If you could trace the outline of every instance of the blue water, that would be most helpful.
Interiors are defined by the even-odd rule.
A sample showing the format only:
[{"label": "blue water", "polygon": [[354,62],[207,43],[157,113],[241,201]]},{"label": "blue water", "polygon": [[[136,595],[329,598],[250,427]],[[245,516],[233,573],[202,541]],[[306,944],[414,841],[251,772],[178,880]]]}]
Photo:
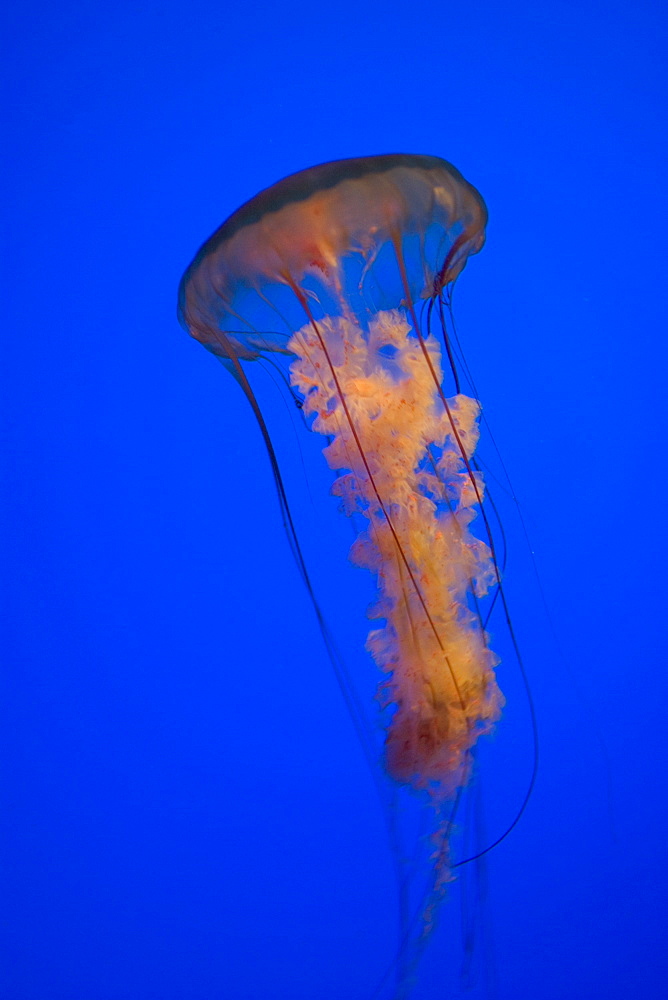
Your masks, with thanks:
[{"label": "blue water", "polygon": [[[198,245],[242,202],[287,173],[330,159],[394,151],[430,153],[451,160],[482,193],[491,212],[487,244],[456,285],[455,313],[465,352],[528,527],[548,614],[512,500],[506,497],[510,558],[505,578],[538,712],[542,754],[536,792],[517,830],[486,858],[485,871],[450,890],[422,964],[414,999],[555,1000],[662,996],[666,966],[665,523],[665,77],[666,17],[657,4],[576,2],[447,4],[194,3],[14,5],[8,17],[4,133],[11,140],[4,312],[4,635],[1,998],[26,1000],[368,1000],[396,951],[397,915],[393,860],[381,809],[283,531],[268,461],[250,407],[228,373],[175,323],[175,286]],[[531,763],[525,703],[511,666],[500,666],[508,712],[480,761],[480,838],[494,836],[521,797]],[[364,656],[364,582],[343,565],[321,573],[358,688],[371,704],[375,668]],[[316,563],[329,544],[306,526],[307,546]],[[461,936],[472,926],[476,943],[467,950]]]}]

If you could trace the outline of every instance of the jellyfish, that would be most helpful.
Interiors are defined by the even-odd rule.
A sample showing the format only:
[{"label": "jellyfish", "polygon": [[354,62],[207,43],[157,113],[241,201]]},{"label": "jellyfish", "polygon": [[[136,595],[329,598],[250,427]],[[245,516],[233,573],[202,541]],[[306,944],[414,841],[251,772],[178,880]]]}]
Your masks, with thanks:
[{"label": "jellyfish", "polygon": [[305,564],[267,422],[251,385],[253,364],[263,358],[282,363],[285,380],[311,434],[319,434],[341,512],[357,526],[349,560],[373,574],[377,595],[367,613],[371,623],[366,646],[379,670],[379,698],[384,714],[383,766],[391,781],[429,799],[438,820],[431,903],[423,908],[428,925],[434,897],[453,875],[448,849],[454,804],[471,779],[476,744],[498,721],[503,705],[483,602],[494,602],[501,586],[499,562],[486,508],[484,478],[476,457],[481,407],[473,392],[463,392],[462,357],[448,318],[453,285],[467,262],[484,245],[487,211],[481,195],[449,162],[433,156],[393,154],[334,161],[291,175],[258,194],[231,215],[201,248],[184,274],[179,291],[179,320],[188,332],[222,361],[243,388],[263,433],[291,543],[323,629],[325,625]]}]

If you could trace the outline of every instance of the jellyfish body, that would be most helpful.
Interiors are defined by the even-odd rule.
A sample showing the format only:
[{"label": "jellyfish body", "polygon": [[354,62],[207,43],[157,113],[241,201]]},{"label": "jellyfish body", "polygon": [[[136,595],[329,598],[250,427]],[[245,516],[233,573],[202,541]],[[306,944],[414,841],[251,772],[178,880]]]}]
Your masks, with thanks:
[{"label": "jellyfish body", "polygon": [[[335,477],[332,488],[343,511],[361,526],[349,558],[375,575],[378,589],[367,647],[381,671],[381,703],[386,707],[385,768],[394,781],[425,792],[439,811],[469,782],[474,744],[498,719],[503,702],[495,677],[496,656],[491,650],[480,600],[500,582],[494,547],[482,506],[485,483],[474,457],[478,436],[479,402],[462,392],[452,343],[445,322],[447,295],[469,257],[483,246],[487,210],[478,192],[447,162],[434,157],[400,154],[327,163],[286,178],[245,204],[204,244],[181,280],[178,316],[189,333],[225,362],[243,387],[260,422],[281,492],[280,474],[267,428],[248,380],[248,363],[262,357],[285,358],[287,377],[312,431],[325,436],[324,456]],[[446,826],[437,877],[440,884],[448,875]],[[472,526],[476,518],[484,525],[477,538]]]}]

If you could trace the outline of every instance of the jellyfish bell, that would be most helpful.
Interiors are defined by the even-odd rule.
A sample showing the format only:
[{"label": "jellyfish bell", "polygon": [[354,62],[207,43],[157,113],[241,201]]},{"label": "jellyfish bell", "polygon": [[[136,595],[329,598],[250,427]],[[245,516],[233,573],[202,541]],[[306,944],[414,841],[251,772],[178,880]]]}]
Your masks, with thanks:
[{"label": "jellyfish bell", "polygon": [[[428,297],[457,277],[469,256],[483,245],[486,210],[479,193],[446,161],[430,156],[389,155],[331,162],[294,174],[264,191],[236,211],[201,248],[182,279],[179,295],[179,318],[189,332],[215,353],[246,359],[258,356],[257,323],[265,318],[275,324],[287,289],[309,297],[310,304],[352,313],[361,318],[374,311],[373,294],[387,306]],[[383,272],[390,285],[381,289],[378,283],[383,259],[394,251],[402,266],[395,275]]]},{"label": "jellyfish bell", "polygon": [[497,659],[490,646],[483,600],[500,586],[499,566],[483,501],[485,485],[475,457],[481,404],[462,391],[455,349],[446,322],[449,291],[468,260],[484,243],[487,212],[481,196],[450,163],[435,157],[399,154],[335,161],[287,177],[243,205],[206,241],[185,273],[179,291],[179,319],[189,333],[222,359],[243,387],[263,431],[294,551],[323,623],[303,559],[267,423],[250,384],[250,363],[262,358],[283,359],[286,379],[313,433],[324,435],[324,457],[334,476],[332,488],[342,510],[359,528],[348,558],[374,574],[378,595],[367,613],[372,622],[366,646],[381,672],[380,699],[385,708],[384,766],[392,781],[428,796],[439,818],[440,843],[432,887],[435,893],[450,877],[448,846],[453,814],[446,811],[470,781],[474,747],[499,717],[503,702],[494,671]]}]

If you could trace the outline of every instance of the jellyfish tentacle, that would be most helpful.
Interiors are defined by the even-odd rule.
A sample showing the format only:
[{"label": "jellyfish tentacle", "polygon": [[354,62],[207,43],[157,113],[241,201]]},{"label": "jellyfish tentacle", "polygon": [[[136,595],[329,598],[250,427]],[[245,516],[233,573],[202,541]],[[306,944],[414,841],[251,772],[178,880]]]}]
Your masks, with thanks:
[{"label": "jellyfish tentacle", "polygon": [[[379,491],[360,440],[358,431],[352,418],[346,397],[341,387],[336,369],[328,352],[326,344],[307,301],[300,288],[289,278],[292,287],[300,301],[317,336],[328,364],[353,437],[382,513],[390,529],[398,552],[435,637],[440,647],[444,651],[441,639],[433,621],[421,589],[418,584],[385,503]],[[455,676],[452,667],[448,664],[460,703],[461,711],[466,713],[466,706]]]}]

